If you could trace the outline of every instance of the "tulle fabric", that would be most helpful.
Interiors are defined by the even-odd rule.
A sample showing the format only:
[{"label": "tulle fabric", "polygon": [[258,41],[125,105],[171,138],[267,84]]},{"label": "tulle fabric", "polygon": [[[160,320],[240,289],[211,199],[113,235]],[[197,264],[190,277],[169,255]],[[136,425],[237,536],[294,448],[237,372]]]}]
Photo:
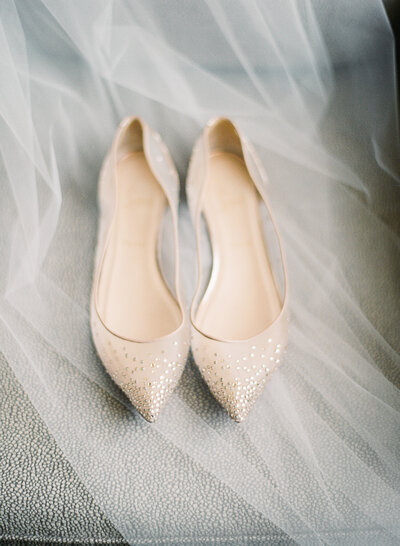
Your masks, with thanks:
[{"label": "tulle fabric", "polygon": [[[21,384],[63,452],[104,513],[130,544],[245,544],[398,544],[400,540],[399,254],[398,147],[394,51],[394,41],[384,8],[379,0],[275,2],[248,1],[68,1],[46,0],[31,2],[5,0],[0,3],[0,145],[1,149],[0,254],[0,347]],[[103,370],[91,343],[88,315],[97,222],[96,185],[101,162],[120,119],[129,114],[139,114],[164,136],[184,180],[190,150],[204,123],[215,114],[232,117],[255,144],[269,177],[269,194],[285,244],[289,269],[291,312],[289,351],[279,372],[269,384],[247,421],[239,425],[230,421],[211,396],[190,360],[177,390],[159,421],[153,425],[140,418]],[[185,203],[181,207],[181,256],[187,301],[194,291],[194,237]]]}]

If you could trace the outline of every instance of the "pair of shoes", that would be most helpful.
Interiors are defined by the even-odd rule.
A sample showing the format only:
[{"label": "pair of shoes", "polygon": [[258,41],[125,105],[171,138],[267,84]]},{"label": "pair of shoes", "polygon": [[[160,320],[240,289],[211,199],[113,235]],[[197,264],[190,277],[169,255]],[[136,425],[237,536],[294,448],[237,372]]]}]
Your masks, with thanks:
[{"label": "pair of shoes", "polygon": [[[91,303],[91,326],[94,343],[105,368],[143,417],[150,422],[157,418],[180,378],[191,346],[196,364],[214,396],[236,422],[243,421],[272,373],[278,366],[287,343],[288,321],[288,292],[285,258],[277,228],[271,213],[265,191],[265,174],[251,145],[230,120],[221,117],[209,122],[195,145],[190,162],[187,184],[188,202],[196,234],[198,263],[198,282],[189,317],[185,309],[180,282],[178,231],[179,178],[169,153],[160,136],[138,117],[129,117],[121,123],[101,171],[98,191],[100,218]],[[260,206],[266,213],[275,235],[283,286],[281,291],[271,266]],[[204,272],[206,260],[204,249],[208,242],[211,246],[212,264],[210,274]]]}]

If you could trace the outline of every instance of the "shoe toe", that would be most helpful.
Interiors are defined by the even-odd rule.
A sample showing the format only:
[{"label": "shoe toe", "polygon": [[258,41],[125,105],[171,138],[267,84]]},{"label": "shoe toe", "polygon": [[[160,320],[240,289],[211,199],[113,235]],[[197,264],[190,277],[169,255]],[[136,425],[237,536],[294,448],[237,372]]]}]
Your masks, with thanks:
[{"label": "shoe toe", "polygon": [[174,359],[165,357],[160,352],[159,356],[154,356],[146,362],[141,360],[138,366],[130,366],[121,377],[114,377],[114,380],[118,383],[140,414],[149,422],[154,422],[158,417],[177,384],[184,368],[185,360],[182,356]]},{"label": "shoe toe", "polygon": [[223,359],[210,367],[205,366],[200,370],[212,393],[217,400],[228,412],[231,418],[237,422],[243,421],[247,416],[250,410],[259,396],[269,377],[272,370],[262,363],[252,364],[248,366],[235,360],[227,362]]},{"label": "shoe toe", "polygon": [[219,342],[200,336],[195,335],[192,344],[194,348],[194,357],[203,377],[217,401],[227,410],[231,418],[237,422],[241,422],[245,419],[264,388],[270,377],[280,364],[283,350],[281,343],[274,344],[269,338],[257,345],[244,343],[234,344]]},{"label": "shoe toe", "polygon": [[183,328],[173,336],[166,339],[148,343],[138,343],[124,340],[110,333],[99,321],[96,314],[92,312],[92,323],[93,339],[98,353],[107,371],[117,385],[121,388],[138,411],[149,422],[155,421],[178,383],[186,362],[189,345],[187,327]]}]

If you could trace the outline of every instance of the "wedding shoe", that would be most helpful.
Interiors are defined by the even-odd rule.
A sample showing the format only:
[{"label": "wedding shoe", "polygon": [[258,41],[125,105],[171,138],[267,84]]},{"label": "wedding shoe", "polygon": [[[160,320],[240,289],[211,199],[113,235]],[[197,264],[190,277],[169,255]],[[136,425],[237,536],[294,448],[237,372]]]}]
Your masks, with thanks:
[{"label": "wedding shoe", "polygon": [[[187,186],[189,206],[196,233],[198,265],[198,284],[191,308],[192,348],[195,361],[214,396],[236,422],[240,422],[245,418],[271,375],[280,363],[287,343],[288,323],[288,291],[285,258],[277,228],[270,209],[265,190],[266,176],[250,143],[228,119],[219,118],[209,123],[195,145],[190,162]],[[271,268],[271,246],[262,226],[262,211],[264,211],[275,239],[277,254],[281,272],[282,296],[278,288],[278,278]],[[204,276],[204,245],[207,241],[211,247],[212,261],[209,277]]]},{"label": "wedding shoe", "polygon": [[[129,117],[121,123],[109,153],[104,162],[99,181],[98,195],[100,214],[98,242],[91,302],[91,326],[93,339],[98,353],[109,374],[122,389],[143,417],[150,422],[155,420],[178,381],[184,368],[189,346],[189,329],[179,285],[178,216],[179,179],[169,154],[159,135],[139,118]],[[166,227],[168,219],[174,247],[168,251],[173,258],[173,280],[168,284],[166,277],[169,265],[162,262],[165,230],[160,229],[163,222]]]}]

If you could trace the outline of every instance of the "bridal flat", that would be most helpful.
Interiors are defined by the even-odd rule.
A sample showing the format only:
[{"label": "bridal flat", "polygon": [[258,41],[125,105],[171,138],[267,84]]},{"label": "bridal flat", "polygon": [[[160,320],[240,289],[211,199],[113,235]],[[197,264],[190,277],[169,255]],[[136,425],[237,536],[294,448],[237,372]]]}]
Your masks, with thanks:
[{"label": "bridal flat", "polygon": [[[179,284],[178,215],[179,179],[169,154],[159,135],[139,118],[129,117],[120,124],[110,151],[104,162],[99,181],[98,195],[100,218],[91,303],[91,328],[95,347],[107,371],[125,393],[142,416],[149,421],[155,420],[178,382],[184,367],[189,347],[189,329]],[[173,245],[168,254],[173,257],[172,281],[167,282],[168,264],[162,263],[162,250],[166,242],[165,233],[168,226],[172,235]]]},{"label": "bridal flat", "polygon": [[[228,119],[220,118],[210,121],[195,145],[190,162],[187,184],[188,202],[197,238],[198,284],[191,308],[192,351],[198,368],[214,396],[236,422],[240,422],[245,418],[268,380],[280,363],[287,344],[288,326],[288,291],[285,258],[276,224],[271,213],[265,190],[266,176],[250,143]],[[272,230],[278,258],[282,286],[280,291],[277,274],[272,270],[269,238],[266,234],[266,221]],[[212,262],[210,274],[204,275],[205,247],[207,243],[211,246]]]}]

